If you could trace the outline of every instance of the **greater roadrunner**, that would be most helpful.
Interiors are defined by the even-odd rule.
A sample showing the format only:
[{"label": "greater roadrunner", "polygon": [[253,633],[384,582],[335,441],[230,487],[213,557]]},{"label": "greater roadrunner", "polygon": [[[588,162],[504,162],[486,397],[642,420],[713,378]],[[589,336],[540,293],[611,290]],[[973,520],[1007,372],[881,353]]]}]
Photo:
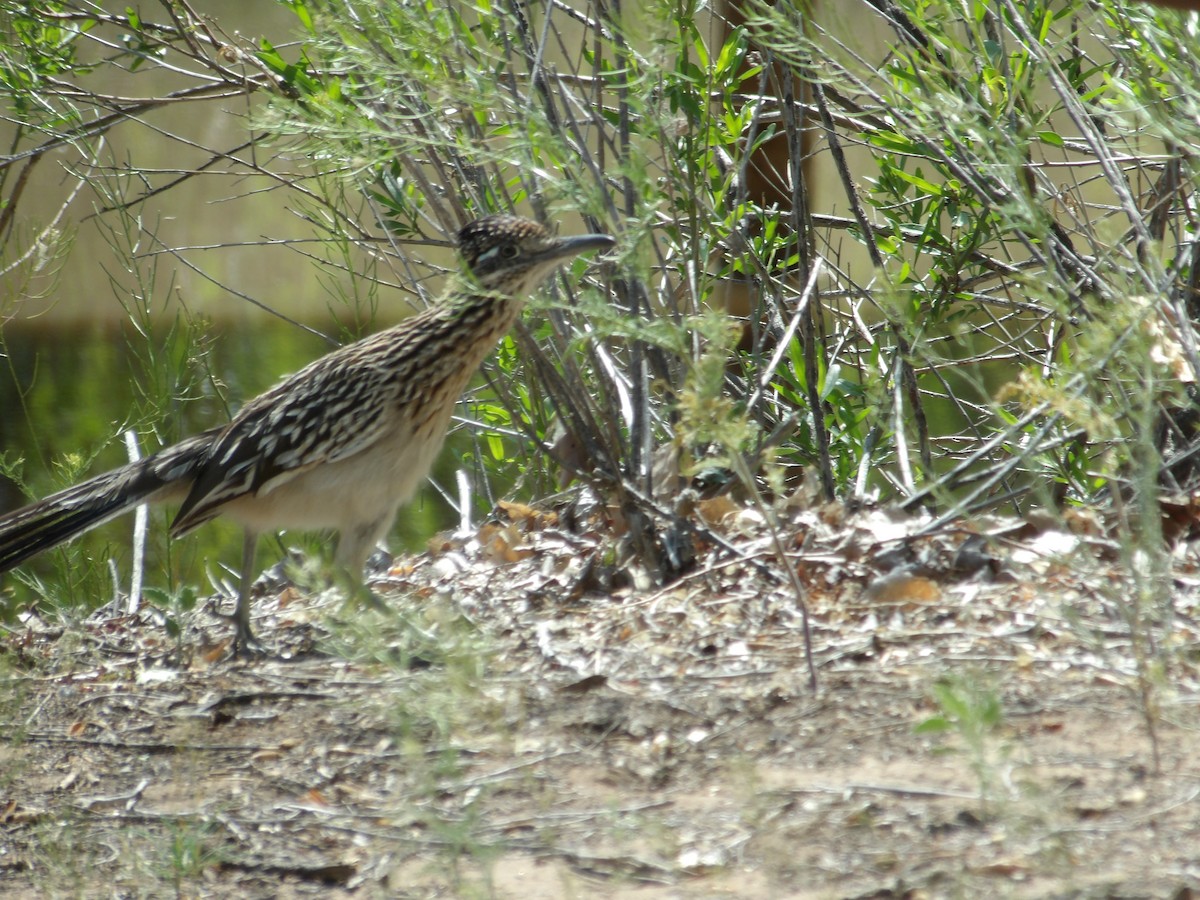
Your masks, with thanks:
[{"label": "greater roadrunner", "polygon": [[93,478],[0,518],[0,572],[145,502],[180,502],[169,531],[179,537],[218,515],[228,515],[246,527],[240,589],[235,614],[234,655],[240,655],[253,645],[249,599],[257,537],[262,531],[336,529],[340,535],[335,562],[354,577],[361,577],[367,558],[428,471],[443,442],[455,404],[482,361],[515,322],[525,298],[562,262],[581,253],[612,247],[614,239],[601,233],[555,239],[534,221],[512,216],[492,216],[470,223],[459,231],[459,248],[466,266],[465,279],[441,302],[393,327],[326,355],[244,405],[227,425],[202,432],[145,458]]}]

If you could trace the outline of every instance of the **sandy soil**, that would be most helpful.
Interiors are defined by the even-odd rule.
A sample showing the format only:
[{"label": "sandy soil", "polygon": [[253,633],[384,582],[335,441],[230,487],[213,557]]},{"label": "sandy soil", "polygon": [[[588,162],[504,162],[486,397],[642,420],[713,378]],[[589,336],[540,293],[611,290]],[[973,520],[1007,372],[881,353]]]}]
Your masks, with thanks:
[{"label": "sandy soil", "polygon": [[[7,897],[405,897],[588,898],[1189,897],[1200,885],[1200,830],[1194,553],[1177,551],[1171,590],[1131,608],[1135,588],[1110,540],[1000,524],[985,543],[964,532],[917,538],[918,524],[874,512],[791,511],[777,536],[747,511],[708,510],[712,530],[691,535],[698,564],[669,586],[656,586],[610,535],[567,533],[554,517],[512,507],[506,520],[393,565],[374,582],[392,614],[349,608],[334,594],[263,583],[255,623],[272,655],[240,663],[224,658],[228,625],[209,610],[94,617],[66,627],[31,615],[2,636],[0,707],[0,893]],[[781,535],[809,611],[819,688],[810,690],[800,598],[773,549]],[[711,544],[716,534],[739,549],[736,555]]]}]

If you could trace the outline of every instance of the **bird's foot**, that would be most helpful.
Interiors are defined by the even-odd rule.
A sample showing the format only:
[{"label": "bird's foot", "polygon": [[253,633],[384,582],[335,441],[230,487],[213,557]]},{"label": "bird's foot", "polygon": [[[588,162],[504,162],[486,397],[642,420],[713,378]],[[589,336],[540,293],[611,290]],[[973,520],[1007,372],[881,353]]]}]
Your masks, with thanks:
[{"label": "bird's foot", "polygon": [[219,608],[211,612],[218,618],[230,622],[233,627],[233,635],[229,647],[231,660],[246,660],[254,658],[261,658],[269,654],[266,648],[253,633],[250,618],[249,597],[239,597],[233,613],[222,612]]},{"label": "bird's foot", "polygon": [[391,612],[389,608],[373,590],[368,586],[360,573],[348,571],[340,568],[333,573],[332,584],[344,594],[344,608],[363,608],[382,613]]},{"label": "bird's foot", "polygon": [[386,613],[391,611],[390,607],[385,603],[376,592],[365,586],[355,594],[355,599],[366,607],[377,612]]},{"label": "bird's foot", "polygon": [[244,625],[236,616],[232,616],[235,623],[235,631],[231,646],[231,658],[235,660],[244,660],[262,658],[268,655],[266,648],[254,635],[248,624]]}]

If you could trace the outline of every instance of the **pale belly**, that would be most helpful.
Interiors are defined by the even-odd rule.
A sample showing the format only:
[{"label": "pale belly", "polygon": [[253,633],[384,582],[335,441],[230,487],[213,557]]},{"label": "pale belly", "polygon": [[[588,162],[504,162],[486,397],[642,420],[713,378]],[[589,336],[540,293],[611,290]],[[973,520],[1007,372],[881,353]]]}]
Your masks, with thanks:
[{"label": "pale belly", "polygon": [[290,529],[303,530],[368,528],[379,522],[384,529],[390,524],[399,506],[410,500],[428,473],[444,441],[444,425],[436,436],[423,440],[385,440],[354,456],[337,462],[321,464],[255,495],[234,499],[223,506],[221,512],[250,529],[260,532]]}]

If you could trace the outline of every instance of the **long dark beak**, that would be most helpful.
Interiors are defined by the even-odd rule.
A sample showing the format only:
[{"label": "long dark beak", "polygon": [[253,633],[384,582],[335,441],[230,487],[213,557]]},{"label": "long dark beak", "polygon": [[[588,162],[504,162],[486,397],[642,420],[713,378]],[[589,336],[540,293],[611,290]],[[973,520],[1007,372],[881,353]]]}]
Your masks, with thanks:
[{"label": "long dark beak", "polygon": [[608,249],[616,245],[616,241],[612,236],[601,234],[583,234],[559,239],[555,244],[537,255],[536,262],[547,262],[566,259],[588,252]]}]

